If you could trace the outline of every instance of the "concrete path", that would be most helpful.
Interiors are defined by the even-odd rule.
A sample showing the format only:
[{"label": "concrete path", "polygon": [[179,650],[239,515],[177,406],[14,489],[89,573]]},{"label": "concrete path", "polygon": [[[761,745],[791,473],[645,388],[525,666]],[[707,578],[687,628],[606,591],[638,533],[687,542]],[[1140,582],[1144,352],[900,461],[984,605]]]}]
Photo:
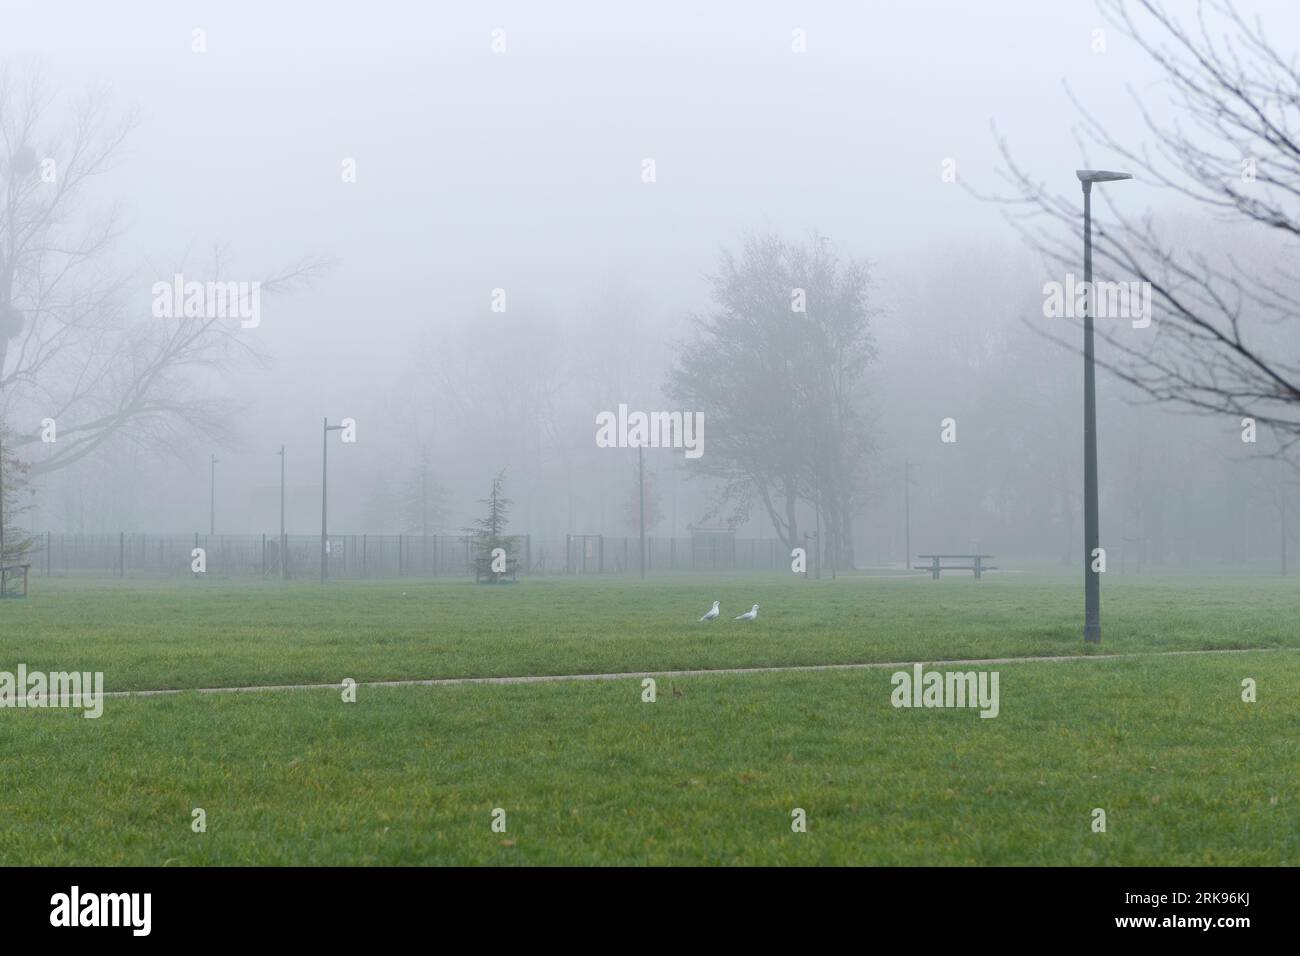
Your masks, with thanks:
[{"label": "concrete path", "polygon": [[[1044,663],[1226,654],[1264,653],[1289,649],[1283,647],[1241,649],[1147,652],[1125,654],[1079,655],[1040,657],[1013,657],[978,659],[798,665],[577,674],[442,678],[358,682],[357,687],[433,687],[472,684],[506,685],[574,681],[597,681],[706,676],[883,669],[907,669],[918,663],[931,667],[982,666],[1003,664]],[[188,693],[244,693],[324,689],[341,690],[341,682],[324,684],[320,683],[207,688],[158,689],[106,692],[104,698],[147,697]]]}]

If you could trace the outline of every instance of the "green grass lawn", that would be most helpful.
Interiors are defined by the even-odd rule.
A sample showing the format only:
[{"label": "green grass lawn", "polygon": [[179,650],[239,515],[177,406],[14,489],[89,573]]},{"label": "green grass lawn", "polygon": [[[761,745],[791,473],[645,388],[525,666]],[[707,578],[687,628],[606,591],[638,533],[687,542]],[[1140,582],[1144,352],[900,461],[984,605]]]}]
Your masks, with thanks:
[{"label": "green grass lawn", "polygon": [[[640,681],[360,689],[354,705],[333,690],[109,700],[103,718],[91,721],[69,711],[11,712],[3,716],[5,784],[0,802],[0,864],[560,864],[564,863],[835,864],[1292,864],[1300,860],[1300,810],[1295,789],[1300,719],[1300,651],[1000,665],[1000,715],[984,720],[973,710],[893,709],[889,670],[703,677],[664,680],[656,703],[642,703]],[[1258,680],[1259,702],[1240,701],[1241,678]],[[1107,814],[1107,833],[1093,833],[1091,811],[1100,806]],[[791,832],[791,810],[807,811],[808,832]],[[207,833],[191,832],[191,810],[207,811]],[[491,812],[506,810],[506,833],[491,832]]]},{"label": "green grass lawn", "polygon": [[[109,699],[97,721],[70,710],[0,710],[0,864],[490,864],[636,863],[1123,864],[1294,864],[1299,861],[1300,589],[1293,580],[1147,577],[1107,580],[1103,589],[1104,653],[1268,647],[1257,653],[986,665],[1001,674],[999,717],[984,720],[972,709],[894,709],[889,669],[661,678],[657,703],[642,703],[640,680],[359,689],[356,704],[331,690]],[[529,581],[513,587],[478,587],[460,582],[378,582],[315,586],[38,581],[30,600],[0,603],[0,670],[104,670],[109,690],[439,677],[1071,654],[1083,651],[1078,580],[1005,575],[983,581],[718,579]],[[704,626],[694,621],[715,597],[729,620]],[[754,625],[729,621],[755,601],[764,609]],[[790,832],[794,807],[807,810],[808,833]],[[1241,680],[1258,681],[1259,701],[1241,702]],[[194,807],[207,811],[207,833],[190,830]],[[1092,832],[1092,809],[1107,813],[1107,833]],[[491,812],[506,810],[507,832],[492,832]]]},{"label": "green grass lawn", "polygon": [[[103,671],[109,690],[204,687],[469,676],[610,672],[743,666],[1058,655],[1082,652],[1082,581],[1068,577],[1001,575],[976,583],[971,577],[797,581],[788,576],[751,579],[692,577],[635,582],[624,579],[534,579],[510,586],[477,586],[461,580],[319,584],[79,582],[37,580],[30,600],[0,603],[0,661],[24,661],[30,669]],[[1300,581],[1266,578],[1147,578],[1108,578],[1103,589],[1104,652],[1251,647],[1300,647]],[[721,601],[725,620],[700,626],[696,621],[715,598]],[[730,620],[757,602],[761,620],[750,625]]]}]

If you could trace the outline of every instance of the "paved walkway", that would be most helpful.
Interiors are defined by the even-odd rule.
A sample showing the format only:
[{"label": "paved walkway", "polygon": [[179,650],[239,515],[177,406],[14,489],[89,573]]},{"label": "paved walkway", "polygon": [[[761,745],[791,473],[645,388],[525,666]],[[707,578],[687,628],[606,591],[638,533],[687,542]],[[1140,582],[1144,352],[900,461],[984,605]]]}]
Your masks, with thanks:
[{"label": "paved walkway", "polygon": [[[358,682],[357,687],[433,687],[472,684],[506,685],[574,681],[601,681],[631,679],[755,674],[909,668],[918,663],[929,666],[982,666],[1002,664],[1042,663],[1225,654],[1261,653],[1288,649],[1282,648],[1238,649],[1152,652],[1121,654],[1013,657],[976,659],[773,666],[580,674],[442,678]],[[323,689],[341,690],[341,682],[328,683],[272,685],[234,687],[165,689],[105,692],[105,698],[147,697],[187,693],[243,693]]]}]

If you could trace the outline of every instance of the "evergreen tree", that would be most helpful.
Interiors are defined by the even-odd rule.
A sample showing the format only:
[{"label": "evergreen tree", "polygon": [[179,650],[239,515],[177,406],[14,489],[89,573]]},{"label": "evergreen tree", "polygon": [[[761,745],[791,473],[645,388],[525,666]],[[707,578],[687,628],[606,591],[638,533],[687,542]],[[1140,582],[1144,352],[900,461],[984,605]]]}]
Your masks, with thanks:
[{"label": "evergreen tree", "polygon": [[505,536],[505,530],[508,522],[509,510],[513,502],[504,495],[503,488],[505,468],[493,479],[489,496],[479,501],[488,507],[484,516],[475,520],[473,527],[464,530],[474,538],[481,556],[489,556],[497,548],[502,548],[508,557],[513,555],[515,544],[512,538]]}]

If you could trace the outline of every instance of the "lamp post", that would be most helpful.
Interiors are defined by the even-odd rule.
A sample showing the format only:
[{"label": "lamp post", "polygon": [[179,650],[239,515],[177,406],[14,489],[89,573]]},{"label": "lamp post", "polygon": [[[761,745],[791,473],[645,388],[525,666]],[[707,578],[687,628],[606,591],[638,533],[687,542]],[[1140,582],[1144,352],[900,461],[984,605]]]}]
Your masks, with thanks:
[{"label": "lamp post", "polygon": [[1084,416],[1085,592],[1085,642],[1101,643],[1099,571],[1093,570],[1094,554],[1099,547],[1098,482],[1094,334],[1095,295],[1092,285],[1091,192],[1093,183],[1132,179],[1131,173],[1083,169],[1076,171],[1084,196],[1084,275],[1086,302],[1084,321]]},{"label": "lamp post", "polygon": [[910,487],[913,482],[910,476],[913,466],[910,461],[905,459],[905,557],[904,568],[905,572],[910,570],[911,555],[910,546]]},{"label": "lamp post", "polygon": [[328,432],[342,429],[346,426],[340,425],[329,425],[327,416],[323,419],[322,448],[322,513],[321,536],[321,584],[325,583],[328,575],[327,515],[327,472]]},{"label": "lamp post", "polygon": [[215,536],[215,465],[220,462],[214,455],[210,455],[210,536]]},{"label": "lamp post", "polygon": [[280,575],[282,580],[287,580],[286,551],[285,504],[285,447],[282,443],[280,450],[276,454],[281,458],[280,473],[280,529],[278,555],[279,553]]},{"label": "lamp post", "polygon": [[639,443],[637,447],[638,455],[638,484],[639,506],[639,536],[640,558],[640,578],[645,579],[646,551],[645,528],[644,470],[643,465],[643,449]]},{"label": "lamp post", "polygon": [[[422,450],[421,467],[421,508],[422,550],[421,573],[427,573],[428,531],[428,477],[427,454]],[[436,546],[435,548],[435,560],[436,558]]]}]

